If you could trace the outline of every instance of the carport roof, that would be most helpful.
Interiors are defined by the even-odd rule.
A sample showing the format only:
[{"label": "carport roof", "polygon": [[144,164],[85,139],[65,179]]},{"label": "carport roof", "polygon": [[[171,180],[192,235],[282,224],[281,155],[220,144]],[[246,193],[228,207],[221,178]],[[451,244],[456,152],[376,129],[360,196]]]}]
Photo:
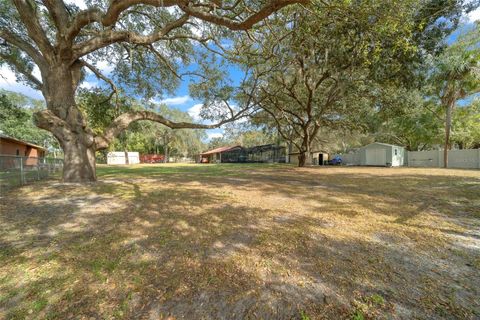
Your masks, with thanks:
[{"label": "carport roof", "polygon": [[231,146],[223,147],[216,148],[199,154],[202,155],[208,155],[218,153],[220,153],[232,150],[237,148],[241,148],[241,146],[239,145],[235,146]]}]

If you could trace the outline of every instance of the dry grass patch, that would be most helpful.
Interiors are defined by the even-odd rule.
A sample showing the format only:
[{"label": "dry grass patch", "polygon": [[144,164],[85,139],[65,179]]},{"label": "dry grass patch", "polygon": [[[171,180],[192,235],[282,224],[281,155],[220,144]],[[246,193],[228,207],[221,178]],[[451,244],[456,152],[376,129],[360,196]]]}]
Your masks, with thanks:
[{"label": "dry grass patch", "polygon": [[298,168],[282,165],[140,165],[128,167],[99,167],[100,182],[88,185],[63,184],[53,181],[42,182],[14,190],[2,195],[0,202],[0,318],[15,319],[169,319],[289,319],[448,318],[480,318],[480,171],[400,168]]}]

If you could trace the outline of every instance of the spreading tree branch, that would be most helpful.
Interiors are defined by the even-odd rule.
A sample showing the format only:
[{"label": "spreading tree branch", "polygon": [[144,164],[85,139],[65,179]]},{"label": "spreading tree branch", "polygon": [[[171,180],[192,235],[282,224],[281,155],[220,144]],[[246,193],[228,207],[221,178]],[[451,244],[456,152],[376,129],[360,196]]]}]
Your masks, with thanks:
[{"label": "spreading tree branch", "polygon": [[242,21],[236,21],[226,17],[217,15],[211,12],[213,10],[205,11],[204,9],[196,7],[191,1],[184,1],[178,4],[181,10],[190,15],[204,21],[214,23],[214,24],[226,27],[232,30],[248,30],[255,24],[266,18],[274,12],[279,10],[284,7],[296,3],[307,3],[307,0],[271,0],[262,8]]},{"label": "spreading tree branch", "polygon": [[57,37],[62,34],[63,34],[68,25],[69,21],[69,15],[62,0],[44,0],[43,2],[45,5],[51,16],[56,28],[60,31],[57,35]]},{"label": "spreading tree branch", "polygon": [[72,136],[72,132],[70,127],[68,123],[55,115],[52,111],[48,110],[42,110],[33,114],[33,118],[34,122],[38,127],[49,131],[62,142],[63,141],[68,142]]},{"label": "spreading tree branch", "polygon": [[54,50],[47,37],[45,32],[41,26],[37,18],[37,14],[36,9],[33,1],[23,0],[13,0],[21,19],[27,30],[29,36],[37,45],[44,56],[48,58],[53,54]]},{"label": "spreading tree branch", "polygon": [[248,109],[248,107],[241,110],[231,117],[214,124],[198,124],[186,122],[174,122],[169,120],[157,113],[150,111],[143,110],[141,111],[133,111],[124,113],[116,118],[105,131],[103,135],[95,137],[95,141],[97,150],[106,149],[116,136],[117,136],[127,128],[132,122],[143,120],[148,120],[162,124],[172,129],[183,129],[187,128],[196,129],[210,129],[217,128],[224,124],[237,120],[245,116],[245,114]]},{"label": "spreading tree branch", "polygon": [[75,53],[73,57],[78,58],[114,43],[125,41],[132,44],[137,44],[146,45],[151,44],[163,38],[175,29],[183,26],[188,20],[188,15],[184,15],[178,19],[167,24],[161,29],[149,35],[141,35],[137,33],[129,31],[115,31],[111,29],[103,31],[96,36],[84,42],[74,45],[73,48]]},{"label": "spreading tree branch", "polygon": [[44,58],[40,52],[33,46],[29,43],[23,39],[7,30],[2,28],[0,31],[0,38],[3,38],[6,42],[11,44],[19,49],[23,51],[31,57],[37,65],[41,68],[46,66],[46,62]]}]

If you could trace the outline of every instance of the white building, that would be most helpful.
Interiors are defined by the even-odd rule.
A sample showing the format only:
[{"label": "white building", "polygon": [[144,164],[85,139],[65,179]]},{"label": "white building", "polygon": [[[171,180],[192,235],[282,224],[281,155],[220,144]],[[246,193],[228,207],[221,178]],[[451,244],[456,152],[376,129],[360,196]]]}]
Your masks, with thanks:
[{"label": "white building", "polygon": [[374,166],[391,166],[396,167],[405,165],[405,149],[400,146],[383,143],[375,142],[360,148],[354,152],[343,155],[340,155],[343,164],[351,165]]},{"label": "white building", "polygon": [[[107,164],[125,164],[127,163],[125,155],[125,152],[109,152],[107,155]],[[139,154],[138,152],[128,152],[128,163],[131,164],[136,164],[140,163],[140,159]]]}]

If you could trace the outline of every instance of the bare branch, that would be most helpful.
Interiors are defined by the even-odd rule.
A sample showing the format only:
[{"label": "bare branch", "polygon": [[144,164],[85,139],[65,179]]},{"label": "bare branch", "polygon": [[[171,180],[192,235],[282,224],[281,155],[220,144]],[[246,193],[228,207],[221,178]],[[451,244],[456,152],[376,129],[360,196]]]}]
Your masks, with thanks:
[{"label": "bare branch", "polygon": [[116,86],[112,80],[104,75],[103,75],[99,69],[87,62],[83,60],[81,60],[81,64],[89,69],[94,73],[96,77],[104,81],[109,84],[112,90],[112,92],[109,96],[107,100],[103,102],[105,102],[111,99],[111,97],[112,97],[114,93],[116,97],[115,100],[115,104],[118,108],[118,90]]},{"label": "bare branch", "polygon": [[152,44],[145,46],[152,52],[153,52],[160,62],[164,64],[177,78],[182,79],[182,76],[178,74],[176,70],[174,68],[166,59],[161,53],[156,50]]}]

